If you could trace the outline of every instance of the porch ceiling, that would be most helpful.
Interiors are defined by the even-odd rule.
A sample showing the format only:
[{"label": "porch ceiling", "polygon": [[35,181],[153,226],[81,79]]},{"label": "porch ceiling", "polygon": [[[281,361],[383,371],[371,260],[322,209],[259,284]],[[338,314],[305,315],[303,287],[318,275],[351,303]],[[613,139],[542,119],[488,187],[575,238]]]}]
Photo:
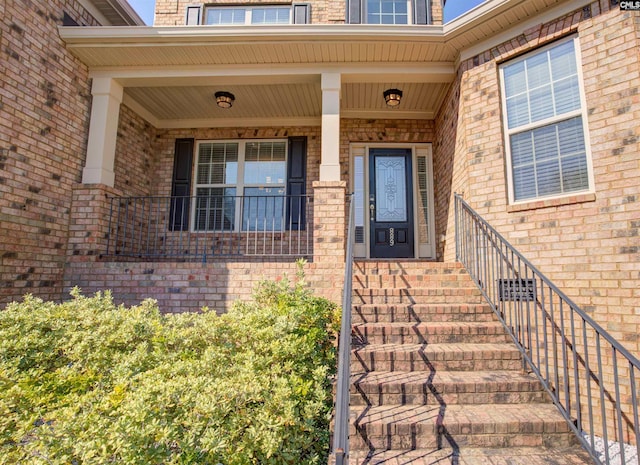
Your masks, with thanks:
[{"label": "porch ceiling", "polygon": [[[322,96],[320,77],[323,73],[334,72],[341,74],[341,117],[433,119],[443,102],[448,86],[454,79],[457,60],[486,49],[488,43],[517,33],[542,21],[545,17],[570,12],[587,4],[589,0],[488,0],[460,18],[443,26],[306,25],[237,27],[103,27],[95,28],[61,27],[60,32],[70,51],[89,67],[93,77],[110,77],[121,83],[125,89],[124,102],[157,127],[191,127],[290,124],[301,125],[320,125]],[[400,88],[404,93],[401,106],[391,109],[384,104],[382,92],[389,88]],[[231,91],[237,99],[231,109],[223,110],[215,105],[213,94],[219,90]]]}]

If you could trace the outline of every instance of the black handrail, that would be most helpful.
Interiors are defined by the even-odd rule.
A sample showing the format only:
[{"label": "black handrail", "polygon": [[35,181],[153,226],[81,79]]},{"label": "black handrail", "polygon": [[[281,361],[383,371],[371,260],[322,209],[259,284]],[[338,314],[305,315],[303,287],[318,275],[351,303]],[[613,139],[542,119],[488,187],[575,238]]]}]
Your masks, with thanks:
[{"label": "black handrail", "polygon": [[339,342],[338,369],[337,377],[333,447],[333,453],[336,465],[348,464],[349,446],[349,405],[351,338],[352,282],[354,229],[353,225],[354,211],[353,193],[350,196],[345,263],[344,288],[343,292],[341,328]]},{"label": "black handrail", "polygon": [[106,249],[102,254],[111,258],[172,259],[205,261],[214,256],[271,256],[310,257],[313,253],[312,216],[312,195],[280,195],[265,188],[264,195],[246,196],[206,195],[177,197],[111,197]]},{"label": "black handrail", "polygon": [[[625,464],[625,450],[634,442],[640,458],[640,440],[638,404],[640,361],[561,291],[462,199],[461,195],[455,194],[456,257],[466,268],[522,353],[525,364],[540,380],[582,444],[597,463],[608,464],[613,451],[612,445],[618,443],[621,464]],[[596,446],[596,440],[601,440],[601,446]],[[608,441],[611,434],[615,441]]]}]

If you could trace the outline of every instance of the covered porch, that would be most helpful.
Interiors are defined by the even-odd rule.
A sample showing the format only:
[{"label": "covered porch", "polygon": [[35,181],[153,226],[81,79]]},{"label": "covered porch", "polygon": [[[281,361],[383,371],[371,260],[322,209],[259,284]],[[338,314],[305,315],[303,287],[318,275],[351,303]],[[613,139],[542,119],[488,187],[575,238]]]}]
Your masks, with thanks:
[{"label": "covered porch", "polygon": [[[207,295],[196,304],[240,298],[257,278],[293,275],[297,258],[309,261],[307,279],[322,294],[339,301],[344,263],[347,204],[355,201],[356,257],[367,258],[442,260],[444,245],[436,240],[437,218],[447,218],[449,211],[436,211],[435,195],[441,182],[448,197],[451,178],[434,176],[438,121],[455,79],[454,55],[442,41],[441,26],[421,26],[417,37],[416,28],[310,27],[268,28],[228,30],[201,28],[138,28],[124,32],[67,28],[62,30],[69,47],[91,70],[93,103],[85,169],[75,192],[65,287],[79,284],[87,290],[123,287],[120,277],[129,275],[132,290],[118,293],[134,301],[143,294],[184,302],[188,293]],[[383,93],[393,89],[402,91],[400,105],[388,105]],[[216,105],[215,93],[233,96],[230,107]],[[224,278],[211,271],[224,268]]]}]

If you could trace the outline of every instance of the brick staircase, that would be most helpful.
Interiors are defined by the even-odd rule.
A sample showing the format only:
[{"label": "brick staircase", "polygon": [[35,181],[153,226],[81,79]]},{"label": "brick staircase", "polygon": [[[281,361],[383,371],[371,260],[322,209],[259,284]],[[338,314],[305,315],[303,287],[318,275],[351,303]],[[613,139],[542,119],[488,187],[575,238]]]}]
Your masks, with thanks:
[{"label": "brick staircase", "polygon": [[352,379],[351,396],[350,464],[520,464],[582,464],[591,462],[537,380],[524,372],[520,354],[464,269],[458,264],[427,262],[357,261],[354,266]]}]

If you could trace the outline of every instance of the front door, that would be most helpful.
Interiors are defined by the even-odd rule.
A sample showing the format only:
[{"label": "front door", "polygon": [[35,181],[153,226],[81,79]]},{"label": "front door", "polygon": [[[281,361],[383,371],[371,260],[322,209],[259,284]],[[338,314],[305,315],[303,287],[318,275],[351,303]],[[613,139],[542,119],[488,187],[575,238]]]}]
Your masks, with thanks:
[{"label": "front door", "polygon": [[369,182],[370,254],[371,258],[414,258],[414,253],[413,197],[412,182],[412,149],[376,149],[370,149],[369,158]]}]

